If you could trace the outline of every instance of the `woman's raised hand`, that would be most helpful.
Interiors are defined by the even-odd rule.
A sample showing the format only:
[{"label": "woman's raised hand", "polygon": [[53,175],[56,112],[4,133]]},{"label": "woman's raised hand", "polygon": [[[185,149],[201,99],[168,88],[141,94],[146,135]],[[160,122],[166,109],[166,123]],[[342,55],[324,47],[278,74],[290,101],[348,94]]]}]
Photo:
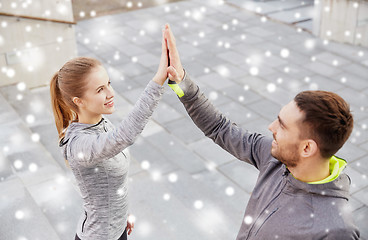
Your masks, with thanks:
[{"label": "woman's raised hand", "polygon": [[168,61],[168,57],[167,52],[168,50],[165,38],[165,30],[162,31],[162,50],[161,57],[158,69],[155,75],[152,80],[162,86],[166,80],[168,75],[167,76]]},{"label": "woman's raised hand", "polygon": [[166,40],[169,51],[170,66],[167,68],[167,72],[170,80],[174,81],[178,83],[183,80],[184,74],[184,70],[181,63],[178,51],[176,45],[175,37],[174,36],[169,25],[167,24],[166,23],[164,32],[164,36]]}]

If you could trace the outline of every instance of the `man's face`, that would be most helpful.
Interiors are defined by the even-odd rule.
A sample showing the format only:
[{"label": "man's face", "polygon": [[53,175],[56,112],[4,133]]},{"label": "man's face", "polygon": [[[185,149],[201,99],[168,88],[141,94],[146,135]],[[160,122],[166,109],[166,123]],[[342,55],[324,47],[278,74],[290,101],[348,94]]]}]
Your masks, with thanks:
[{"label": "man's face", "polygon": [[269,129],[273,134],[274,141],[272,142],[272,146],[271,153],[273,157],[277,159],[288,167],[296,167],[300,159],[300,154],[303,149],[301,145],[300,134],[300,123],[304,116],[304,115],[299,109],[293,100],[281,109],[277,119],[269,125]]}]

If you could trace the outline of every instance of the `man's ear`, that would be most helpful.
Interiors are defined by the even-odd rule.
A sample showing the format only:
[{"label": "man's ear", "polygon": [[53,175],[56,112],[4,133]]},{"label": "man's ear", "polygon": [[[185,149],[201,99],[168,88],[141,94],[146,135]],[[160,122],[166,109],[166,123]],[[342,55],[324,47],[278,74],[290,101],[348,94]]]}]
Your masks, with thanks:
[{"label": "man's ear", "polygon": [[311,157],[318,153],[318,147],[317,143],[313,140],[312,139],[308,139],[303,141],[302,142],[302,149],[301,156],[305,158]]},{"label": "man's ear", "polygon": [[84,103],[81,98],[75,97],[74,96],[72,100],[73,102],[73,103],[77,105],[79,107],[83,107],[84,105]]}]

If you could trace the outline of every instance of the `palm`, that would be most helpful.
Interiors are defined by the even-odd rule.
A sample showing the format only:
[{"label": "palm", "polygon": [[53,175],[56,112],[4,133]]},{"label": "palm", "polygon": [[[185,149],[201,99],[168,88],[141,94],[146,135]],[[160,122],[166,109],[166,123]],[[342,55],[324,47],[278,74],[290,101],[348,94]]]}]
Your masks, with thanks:
[{"label": "palm", "polygon": [[174,79],[170,79],[178,82],[178,81],[182,80],[183,75],[184,77],[184,72],[180,59],[178,51],[176,45],[176,41],[174,36],[168,24],[166,24],[165,27],[165,39],[166,39],[169,51],[170,66],[171,66],[176,70],[177,74],[177,76],[174,76]]}]

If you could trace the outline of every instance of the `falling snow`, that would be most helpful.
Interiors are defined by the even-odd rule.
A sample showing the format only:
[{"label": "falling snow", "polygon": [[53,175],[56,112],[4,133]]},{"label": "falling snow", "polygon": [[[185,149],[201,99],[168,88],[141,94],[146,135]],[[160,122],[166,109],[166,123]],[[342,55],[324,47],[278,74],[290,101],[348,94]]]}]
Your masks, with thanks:
[{"label": "falling snow", "polygon": [[[357,149],[350,165],[353,169],[352,187],[356,190],[367,182],[367,175],[360,172],[366,168],[365,156],[367,149],[366,141],[368,128],[366,98],[367,84],[358,81],[365,77],[358,71],[351,75],[347,66],[368,65],[367,48],[350,46],[351,56],[345,57],[345,51],[333,52],[337,45],[332,39],[339,33],[334,29],[325,30],[325,39],[319,39],[305,32],[304,28],[297,24],[290,31],[291,37],[276,32],[269,26],[277,25],[267,13],[267,8],[254,5],[252,11],[257,13],[245,21],[243,17],[246,12],[239,13],[238,9],[230,7],[226,1],[209,0],[202,2],[198,1],[192,6],[190,2],[164,4],[153,13],[145,9],[142,2],[125,1],[125,9],[130,10],[140,8],[144,20],[137,14],[117,23],[114,17],[101,15],[99,9],[85,8],[77,11],[75,15],[87,22],[90,17],[94,20],[91,28],[75,26],[77,43],[84,53],[99,57],[106,66],[109,76],[116,85],[116,98],[123,102],[122,110],[118,115],[126,114],[134,103],[134,96],[141,92],[145,77],[149,80],[156,67],[144,54],[149,53],[156,56],[159,51],[155,46],[162,24],[169,19],[175,33],[184,66],[194,81],[198,83],[210,101],[220,108],[228,107],[232,101],[245,108],[255,103],[267,101],[276,102],[280,92],[297,92],[303,90],[317,90],[331,87],[320,79],[325,76],[338,87],[338,92],[350,97],[346,89],[364,93],[361,99],[358,93],[352,103],[357,119],[354,130],[348,142]],[[160,108],[159,117],[153,119],[152,132],[136,140],[145,142],[131,146],[135,153],[147,149],[146,158],[141,156],[132,162],[133,175],[129,180],[135,195],[148,197],[143,202],[132,202],[132,208],[153,209],[156,200],[160,205],[160,211],[166,211],[166,205],[181,203],[177,210],[192,211],[197,218],[192,220],[205,235],[217,234],[228,227],[233,234],[239,226],[226,226],[227,214],[221,206],[245,194],[227,172],[235,161],[232,156],[228,158],[216,151],[204,149],[202,135],[197,137],[195,125],[185,126],[184,136],[176,134],[185,113],[178,110],[179,102],[166,96],[163,101],[167,106]],[[48,100],[30,97],[38,94],[24,75],[37,74],[41,66],[51,63],[48,56],[38,47],[38,43],[29,37],[38,33],[45,25],[20,20],[22,24],[21,32],[27,37],[22,44],[11,49],[17,59],[24,61],[32,59],[25,64],[1,66],[0,79],[12,82],[12,93],[9,102],[19,116],[19,123],[28,128],[26,134],[16,132],[14,127],[5,128],[3,132],[14,131],[0,150],[0,170],[5,172],[0,181],[7,182],[6,171],[13,172],[22,177],[24,173],[39,177],[46,184],[50,179],[42,179],[45,168],[54,174],[50,164],[50,153],[44,154],[49,162],[38,159],[29,160],[26,154],[17,156],[18,146],[26,143],[43,148],[48,146],[48,141],[58,141]],[[135,234],[142,238],[154,235],[157,225],[162,224],[173,233],[179,231],[168,215],[156,222],[136,211],[128,220],[137,224]],[[43,195],[51,199],[60,197],[61,201],[55,201],[58,211],[68,212],[77,197],[72,194],[70,203],[61,197],[70,195],[61,189],[74,184],[65,176],[53,176],[55,186],[49,186]],[[0,48],[7,46],[10,41],[5,33],[13,28],[14,21],[10,18],[0,20]],[[42,17],[53,18],[56,14],[64,15],[68,14],[67,1],[60,1],[56,8],[49,7],[42,10]],[[253,108],[242,113],[245,126],[256,118],[264,125],[268,122],[258,110]],[[70,39],[59,32],[49,38],[57,45],[52,50],[62,53]],[[11,210],[11,218],[20,222],[26,222],[30,216],[28,208],[19,207]],[[12,1],[7,7],[16,10],[31,8],[35,1]],[[364,40],[366,33],[345,29],[340,33],[344,36]],[[292,21],[301,21],[307,16],[297,8],[290,14]],[[59,232],[67,232],[70,226],[61,221],[52,226]],[[312,69],[319,64],[335,72],[329,76],[322,70],[316,72]],[[163,132],[172,139],[156,142],[155,135]],[[246,225],[254,224],[253,216],[246,215],[243,220]],[[217,82],[218,79],[202,80],[213,75],[219,75],[226,80]],[[170,151],[188,155],[188,163]],[[127,194],[127,189],[119,188],[115,194],[122,195]],[[31,239],[27,236],[19,234],[15,239],[20,240]],[[233,205],[237,212],[244,211],[244,206]],[[5,88],[0,90],[2,98],[8,98]],[[334,11],[328,5],[321,9],[326,12]],[[52,209],[45,207],[40,210],[48,214]],[[42,126],[49,126],[52,131],[43,131]],[[360,8],[359,2],[353,2],[353,8]],[[102,169],[95,166],[94,171],[98,175]],[[215,189],[217,196],[206,196]],[[86,155],[79,153],[77,157],[82,160]],[[189,63],[198,63],[198,67],[191,67]],[[164,116],[163,111],[169,110],[170,114]],[[208,60],[201,59],[208,53]],[[132,69],[125,69],[125,65],[130,65]],[[257,95],[254,101],[249,96]],[[229,110],[229,119],[234,114]],[[28,108],[19,110],[24,104]],[[0,10],[6,4],[0,3]],[[194,158],[200,163],[192,163]],[[310,218],[318,217],[311,213]],[[330,229],[326,228],[324,232],[329,233]],[[183,7],[186,3],[192,7]],[[172,19],[179,19],[176,24]],[[275,239],[282,238],[276,234]]]}]

